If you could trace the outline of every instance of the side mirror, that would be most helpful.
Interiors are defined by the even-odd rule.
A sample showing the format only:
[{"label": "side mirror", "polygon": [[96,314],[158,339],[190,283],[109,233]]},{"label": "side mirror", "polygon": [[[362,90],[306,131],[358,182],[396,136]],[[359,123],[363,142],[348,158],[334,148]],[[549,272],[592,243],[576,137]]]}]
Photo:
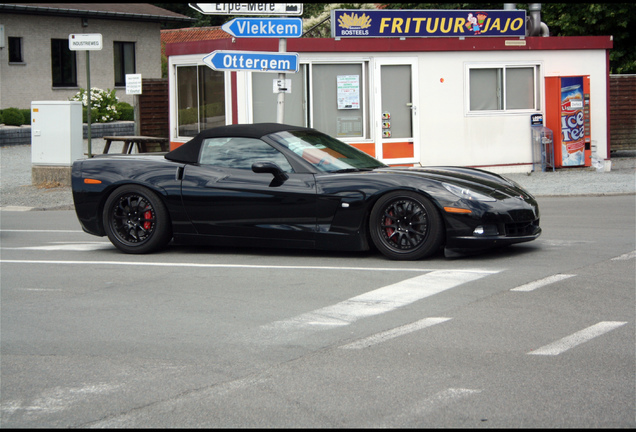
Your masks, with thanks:
[{"label": "side mirror", "polygon": [[289,177],[278,165],[272,162],[257,162],[252,165],[252,171],[256,173],[269,173],[273,175],[275,179],[282,182],[288,179]]}]

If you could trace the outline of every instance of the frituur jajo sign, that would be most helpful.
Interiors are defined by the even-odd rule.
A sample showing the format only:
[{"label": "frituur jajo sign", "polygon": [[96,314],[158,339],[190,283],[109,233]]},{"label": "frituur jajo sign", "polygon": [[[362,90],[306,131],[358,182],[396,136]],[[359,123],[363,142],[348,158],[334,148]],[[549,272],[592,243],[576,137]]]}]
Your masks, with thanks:
[{"label": "frituur jajo sign", "polygon": [[351,37],[489,37],[496,36],[521,37],[525,36],[526,10],[333,10],[331,13],[332,37],[336,38]]}]

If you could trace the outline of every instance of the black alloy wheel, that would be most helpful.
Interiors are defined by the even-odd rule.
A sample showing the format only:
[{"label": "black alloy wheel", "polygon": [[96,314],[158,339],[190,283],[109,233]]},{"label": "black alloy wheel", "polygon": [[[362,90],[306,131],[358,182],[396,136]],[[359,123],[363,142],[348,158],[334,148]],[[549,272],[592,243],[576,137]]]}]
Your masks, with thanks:
[{"label": "black alloy wheel", "polygon": [[163,203],[155,193],[144,187],[136,185],[127,185],[117,189],[107,199],[103,213],[103,221],[106,232],[110,240],[117,248],[126,253],[142,254],[152,252],[165,247],[172,237],[171,225],[168,213]]},{"label": "black alloy wheel", "polygon": [[381,197],[372,209],[370,217],[370,234],[373,242],[380,252],[390,259],[401,260],[415,260],[427,257],[438,251],[442,245],[444,238],[444,228],[442,219],[437,209],[431,201],[419,194],[408,191],[396,191]]}]

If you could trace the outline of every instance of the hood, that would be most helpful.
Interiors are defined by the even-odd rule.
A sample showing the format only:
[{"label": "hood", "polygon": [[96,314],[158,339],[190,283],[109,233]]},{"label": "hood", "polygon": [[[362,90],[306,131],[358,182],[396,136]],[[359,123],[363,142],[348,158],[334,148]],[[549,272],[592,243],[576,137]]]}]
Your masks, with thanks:
[{"label": "hood", "polygon": [[500,175],[487,171],[473,168],[446,166],[440,166],[436,167],[409,167],[381,168],[374,171],[381,172],[398,173],[404,175],[412,175],[436,181],[450,183],[459,186],[470,188],[476,191],[488,194],[498,199],[503,199],[507,197],[521,197],[525,199],[532,198],[532,195],[515,182]]}]

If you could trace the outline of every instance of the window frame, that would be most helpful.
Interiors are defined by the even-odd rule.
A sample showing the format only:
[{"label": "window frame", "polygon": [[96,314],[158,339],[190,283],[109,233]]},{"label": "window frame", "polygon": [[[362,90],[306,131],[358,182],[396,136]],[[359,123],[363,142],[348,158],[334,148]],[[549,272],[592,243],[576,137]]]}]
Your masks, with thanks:
[{"label": "window frame", "polygon": [[[77,58],[76,51],[70,50],[68,39],[51,38],[51,80],[53,88],[78,88]],[[71,63],[70,67],[72,70],[70,79],[64,76],[65,65],[63,64],[64,58],[64,53],[68,53],[68,58],[71,59]],[[57,67],[60,78],[60,82],[56,82],[56,65],[55,58],[59,57],[58,63],[61,63]],[[53,52],[55,47],[57,52]]]},{"label": "window frame", "polygon": [[[23,41],[25,40],[21,37],[16,37],[10,36],[7,37],[8,49],[8,63],[13,65],[18,64],[25,64],[24,55],[24,46]],[[12,58],[15,54],[15,44],[17,44],[18,52],[19,59]]]},{"label": "window frame", "polygon": [[[136,74],[136,43],[128,41],[113,41],[113,53],[114,75],[114,87],[125,87],[126,83],[126,74]],[[126,56],[125,47],[127,47],[132,45],[132,71],[127,72],[127,66],[129,66],[128,62],[126,62]],[[121,81],[117,80],[119,73],[121,76]],[[119,72],[118,69],[118,62],[119,64]],[[119,63],[118,61],[119,56]]]},{"label": "window frame", "polygon": [[[539,61],[522,61],[518,62],[478,62],[464,63],[464,70],[465,74],[464,85],[464,113],[466,117],[477,116],[506,115],[525,115],[531,113],[541,112],[543,103],[541,95],[543,94],[543,62]],[[497,101],[501,103],[502,109],[471,109],[471,70],[496,69],[501,75],[501,87],[497,87],[498,93],[496,96]],[[507,71],[517,69],[523,69],[532,68],[533,72],[533,107],[527,108],[508,108],[507,79]]]},{"label": "window frame", "polygon": [[[206,123],[202,121],[202,112],[201,107],[205,105],[202,99],[205,95],[205,91],[202,96],[202,89],[201,77],[207,69],[212,72],[216,72],[223,75],[223,86],[224,96],[222,101],[220,101],[223,105],[223,124],[230,124],[231,120],[231,97],[228,97],[231,93],[229,74],[225,71],[214,71],[203,63],[187,61],[172,64],[173,81],[174,85],[173,91],[175,104],[173,104],[174,112],[174,133],[175,139],[191,139],[202,130],[213,126],[208,127]],[[182,134],[179,115],[180,107],[179,76],[179,69],[188,67],[194,68],[194,72],[196,77],[196,88],[197,128],[196,132],[191,132],[191,134]]]}]

